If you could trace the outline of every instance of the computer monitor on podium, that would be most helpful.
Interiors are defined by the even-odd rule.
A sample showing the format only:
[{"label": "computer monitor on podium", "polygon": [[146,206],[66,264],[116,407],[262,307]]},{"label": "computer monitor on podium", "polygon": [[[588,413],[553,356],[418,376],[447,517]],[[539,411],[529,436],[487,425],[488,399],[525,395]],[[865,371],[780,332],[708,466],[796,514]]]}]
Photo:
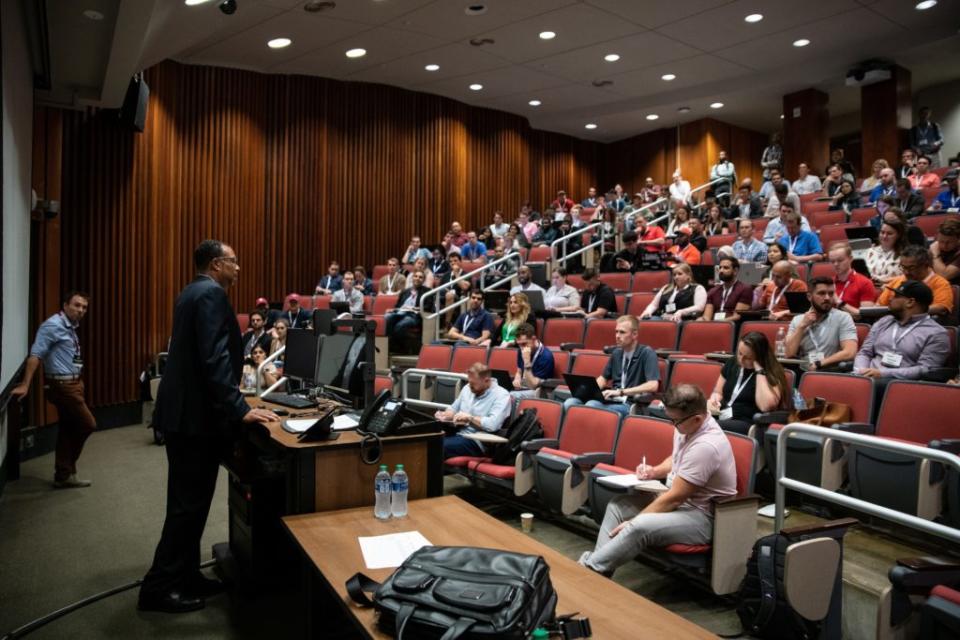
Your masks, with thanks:
[{"label": "computer monitor on podium", "polygon": [[349,387],[343,383],[344,367],[346,359],[355,338],[354,333],[341,332],[337,331],[329,335],[322,335],[316,363],[316,368],[313,380],[317,385],[330,386],[341,388]]},{"label": "computer monitor on podium", "polygon": [[284,376],[312,384],[316,375],[320,340],[310,329],[289,329],[287,333],[286,348],[284,354]]}]

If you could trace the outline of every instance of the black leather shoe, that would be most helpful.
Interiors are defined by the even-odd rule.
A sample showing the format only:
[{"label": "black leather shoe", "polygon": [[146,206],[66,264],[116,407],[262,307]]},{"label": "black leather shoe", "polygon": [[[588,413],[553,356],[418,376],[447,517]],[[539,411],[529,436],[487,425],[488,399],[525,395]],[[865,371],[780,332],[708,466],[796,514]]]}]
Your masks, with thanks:
[{"label": "black leather shoe", "polygon": [[201,597],[175,591],[166,594],[157,596],[153,596],[145,598],[141,596],[138,602],[138,609],[142,611],[153,611],[171,613],[184,613],[199,610],[205,607],[205,600]]},{"label": "black leather shoe", "polygon": [[224,583],[218,580],[207,578],[199,573],[188,585],[184,590],[186,594],[203,598],[210,597],[222,593],[227,589]]}]

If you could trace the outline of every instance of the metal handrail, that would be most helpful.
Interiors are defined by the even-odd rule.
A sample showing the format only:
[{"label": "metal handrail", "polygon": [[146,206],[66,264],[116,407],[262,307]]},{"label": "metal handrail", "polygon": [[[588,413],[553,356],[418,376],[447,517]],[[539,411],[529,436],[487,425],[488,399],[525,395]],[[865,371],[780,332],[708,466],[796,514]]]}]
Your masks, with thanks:
[{"label": "metal handrail", "polygon": [[[688,197],[692,197],[696,193],[707,189],[716,184],[725,183],[725,182],[730,184],[730,190],[728,193],[732,194],[733,182],[730,178],[717,178],[692,189]],[[704,202],[699,202],[693,206],[693,209],[699,209],[704,206]]]},{"label": "metal handrail", "polygon": [[642,206],[622,216],[622,220],[625,221],[634,219],[639,214],[649,209],[652,209],[664,203],[669,204],[669,198],[661,197],[660,198],[651,203]]},{"label": "metal handrail", "polygon": [[459,374],[441,370],[414,368],[410,368],[405,370],[401,373],[400,382],[400,388],[401,398],[407,405],[441,409],[447,408],[450,405],[422,400],[409,398],[408,387],[409,379],[410,375],[419,375],[437,378],[450,379],[465,381],[468,379],[467,374]]},{"label": "metal handrail", "polygon": [[258,397],[262,397],[280,386],[281,384],[286,382],[287,378],[283,375],[279,380],[264,391],[262,391],[261,379],[263,371],[266,365],[279,358],[285,351],[286,346],[284,345],[268,356],[264,360],[258,367],[256,373],[255,388],[255,392]]},{"label": "metal handrail", "polygon": [[783,528],[785,494],[788,489],[856,510],[960,543],[960,530],[895,510],[821,488],[786,476],[788,436],[793,433],[805,433],[851,444],[855,444],[917,458],[936,461],[960,471],[960,457],[943,451],[886,439],[800,423],[790,423],[781,429],[778,436],[776,460],[777,473],[775,493],[775,520],[774,529],[777,533]]},{"label": "metal handrail", "polygon": [[[601,244],[605,239],[602,235],[604,221],[600,220],[589,225],[573,229],[566,235],[558,238],[551,243],[550,248],[550,259],[554,262],[559,262],[558,266],[563,266],[569,258],[580,254]],[[576,251],[571,254],[566,252],[566,246],[569,240],[574,237],[580,236],[589,231],[597,228],[601,229],[601,239],[586,246]],[[557,257],[557,247],[561,245],[564,247],[564,257]]]}]

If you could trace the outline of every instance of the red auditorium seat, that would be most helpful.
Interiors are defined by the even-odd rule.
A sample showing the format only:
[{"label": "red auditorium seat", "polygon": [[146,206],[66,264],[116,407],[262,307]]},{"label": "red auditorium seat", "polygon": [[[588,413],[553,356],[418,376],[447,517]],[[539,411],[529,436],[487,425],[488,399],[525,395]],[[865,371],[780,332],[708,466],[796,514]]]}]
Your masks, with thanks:
[{"label": "red auditorium seat", "polygon": [[774,348],[778,330],[782,327],[785,333],[789,331],[789,322],[769,321],[747,321],[742,323],[738,335],[738,341],[744,336],[751,332],[756,331],[765,335],[771,347]]},{"label": "red auditorium seat", "polygon": [[546,245],[530,247],[526,262],[547,262],[551,260],[551,251],[550,246]]},{"label": "red auditorium seat", "polygon": [[656,350],[660,350],[675,351],[678,339],[679,327],[677,323],[668,320],[643,320],[639,322],[638,340],[640,344],[646,345]]},{"label": "red auditorium seat", "polygon": [[700,388],[708,399],[709,398],[721,373],[722,363],[709,360],[681,360],[672,361],[669,377],[669,388],[682,384],[692,384]]},{"label": "red auditorium seat", "polygon": [[629,292],[631,289],[631,274],[628,272],[612,272],[610,273],[602,273],[599,275],[599,279],[617,292]]},{"label": "red auditorium seat", "polygon": [[940,224],[944,221],[951,218],[956,219],[960,219],[960,214],[952,213],[947,214],[941,214],[931,215],[925,214],[914,218],[911,222],[922,230],[924,234],[927,238],[932,238],[936,237]]},{"label": "red auditorium seat", "polygon": [[828,211],[817,211],[813,212],[808,215],[808,220],[812,229],[815,230],[828,225],[846,223],[846,213],[843,211]]},{"label": "red auditorium seat", "polygon": [[754,234],[757,239],[762,239],[765,231],[770,221],[770,218],[761,217],[763,218],[758,218],[752,219],[753,224],[754,228]]},{"label": "red auditorium seat", "polygon": [[602,351],[604,347],[616,344],[615,333],[617,320],[613,319],[595,318],[588,320],[583,340],[583,348],[590,350]]},{"label": "red auditorium seat", "polygon": [[735,333],[734,323],[722,321],[693,321],[684,323],[681,330],[678,347],[678,351],[685,355],[701,355],[713,352],[723,352],[732,353]]},{"label": "red auditorium seat", "polygon": [[245,333],[249,327],[249,314],[245,313],[236,314],[237,319],[240,329],[241,334]]},{"label": "red auditorium seat", "polygon": [[661,270],[659,271],[639,271],[633,274],[631,291],[635,293],[646,293],[653,292],[665,285],[670,281],[671,272],[668,270]]},{"label": "red auditorium seat", "polygon": [[518,349],[510,347],[497,347],[490,350],[489,357],[487,364],[490,369],[507,371],[512,376],[517,372],[517,357]]},{"label": "red auditorium seat", "polygon": [[[825,277],[834,278],[836,274],[836,270],[832,264],[828,262],[818,262],[812,264],[809,271],[809,279],[812,280],[818,277]],[[823,248],[825,252],[829,249],[825,245]]]},{"label": "red auditorium seat", "polygon": [[655,293],[649,292],[638,293],[640,292],[631,294],[628,304],[624,311],[625,314],[630,315],[639,316],[655,297]]},{"label": "red auditorium seat", "polygon": [[732,245],[737,240],[738,236],[735,234],[723,234],[719,235],[707,236],[707,248],[717,248]]},{"label": "red auditorium seat", "polygon": [[561,345],[571,343],[578,344],[582,344],[585,328],[585,323],[584,319],[578,318],[548,318],[544,326],[542,342],[549,347],[560,347]]},{"label": "red auditorium seat", "polygon": [[372,310],[372,315],[385,315],[388,310],[392,309],[396,306],[398,297],[397,295],[379,295],[374,298]]},{"label": "red auditorium seat", "polygon": [[934,200],[938,197],[939,193],[944,190],[942,186],[938,186],[936,187],[930,187],[922,189],[921,193],[924,199],[924,205],[925,209],[929,209]]},{"label": "red auditorium seat", "polygon": [[832,224],[824,226],[819,229],[820,242],[824,250],[836,242],[844,242],[848,241],[845,229],[858,226],[852,223],[843,223],[839,224]]},{"label": "red auditorium seat", "polygon": [[392,377],[388,375],[376,375],[374,382],[374,394],[376,395],[385,390],[390,390],[392,392],[394,382]]},{"label": "red auditorium seat", "polygon": [[582,293],[585,289],[585,282],[580,274],[569,274],[567,277],[567,283],[578,291]]},{"label": "red auditorium seat", "polygon": [[828,211],[831,203],[827,201],[818,201],[814,200],[806,203],[802,202],[801,203],[802,214],[810,221],[810,217],[816,213]]},{"label": "red auditorium seat", "polygon": [[850,212],[850,222],[862,226],[867,225],[872,218],[876,217],[878,211],[873,207],[864,207],[855,209]]}]

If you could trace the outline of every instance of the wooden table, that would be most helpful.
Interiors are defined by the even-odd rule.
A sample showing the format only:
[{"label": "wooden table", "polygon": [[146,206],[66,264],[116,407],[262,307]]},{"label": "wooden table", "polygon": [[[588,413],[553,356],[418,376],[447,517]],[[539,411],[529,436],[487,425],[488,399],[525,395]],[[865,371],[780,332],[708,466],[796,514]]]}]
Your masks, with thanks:
[{"label": "wooden table", "polygon": [[332,596],[367,638],[390,638],[377,630],[374,609],[355,606],[347,595],[345,583],[358,569],[378,581],[384,580],[393,570],[366,570],[357,537],[417,530],[435,545],[464,545],[495,548],[543,556],[550,568],[552,582],[559,596],[557,615],[576,612],[590,619],[594,639],[617,639],[641,637],[680,640],[691,638],[716,638],[710,632],[617,584],[581,566],[557,551],[510,527],[454,496],[411,501],[408,518],[380,522],[374,518],[371,507],[324,513],[285,517],[282,521],[306,558],[312,586],[318,582],[322,589],[308,588],[306,607],[308,637],[314,637],[311,616],[317,608],[312,602],[312,591],[321,591]]}]

